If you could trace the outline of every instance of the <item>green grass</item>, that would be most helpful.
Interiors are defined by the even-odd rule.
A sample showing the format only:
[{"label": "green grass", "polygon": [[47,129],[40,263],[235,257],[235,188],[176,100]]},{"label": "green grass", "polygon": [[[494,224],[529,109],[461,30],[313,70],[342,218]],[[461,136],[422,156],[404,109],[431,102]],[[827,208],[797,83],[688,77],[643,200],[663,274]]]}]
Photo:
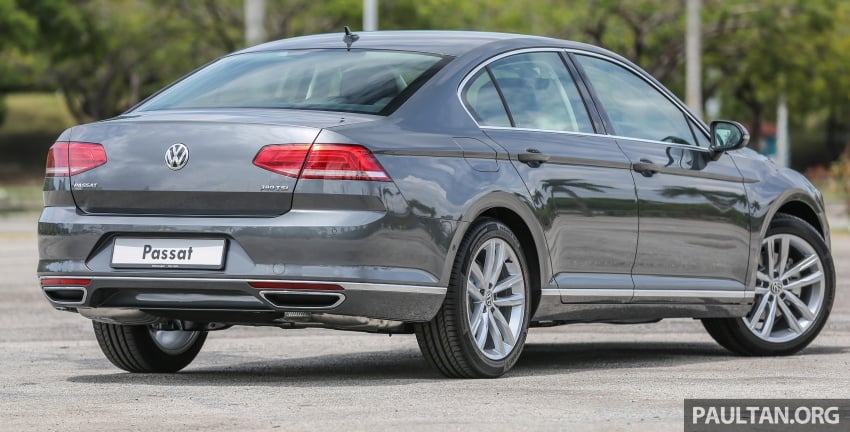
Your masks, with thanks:
[{"label": "green grass", "polygon": [[0,128],[0,216],[14,212],[25,212],[36,211],[42,207],[42,180],[44,173],[44,163],[47,150],[61,132],[76,123],[66,106],[63,97],[57,93],[15,93],[4,96],[7,109],[5,118]]},{"label": "green grass", "polygon": [[77,123],[67,108],[62,95],[58,93],[12,93],[5,96],[7,108],[6,119],[0,127],[0,134],[16,134],[38,132],[60,133],[65,129]]},{"label": "green grass", "polygon": [[8,184],[0,185],[0,213],[38,210],[43,205],[42,198],[42,184]]},{"label": "green grass", "polygon": [[[0,185],[11,184],[27,184],[38,183],[42,177],[47,150],[63,130],[76,123],[67,108],[61,95],[54,93],[14,93],[4,96],[7,107],[5,119],[0,129]],[[8,205],[8,198],[0,198],[0,208]]]}]

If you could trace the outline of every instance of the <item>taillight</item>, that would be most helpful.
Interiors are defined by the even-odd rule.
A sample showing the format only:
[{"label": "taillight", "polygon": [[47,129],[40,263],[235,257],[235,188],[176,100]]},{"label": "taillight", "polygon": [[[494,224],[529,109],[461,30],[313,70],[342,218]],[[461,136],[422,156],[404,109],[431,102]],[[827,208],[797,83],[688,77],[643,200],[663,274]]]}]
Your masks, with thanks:
[{"label": "taillight", "polygon": [[315,283],[289,282],[259,281],[249,281],[248,284],[252,287],[258,289],[269,289],[292,290],[320,290],[341,291],[345,289],[337,284]]},{"label": "taillight", "polygon": [[104,149],[100,144],[76,142],[57,142],[48,151],[46,167],[46,177],[61,177],[72,176],[92,169],[107,163],[107,158],[106,153]]},{"label": "taillight", "polygon": [[91,281],[91,279],[69,278],[58,278],[52,279],[45,278],[40,281],[42,286],[84,286],[88,285]]},{"label": "taillight", "polygon": [[294,145],[271,145],[263,147],[254,159],[254,164],[260,167],[286,176],[307,179],[359,180],[372,181],[390,181],[390,178],[369,150],[359,145],[335,144],[316,144],[312,146],[296,144]]},{"label": "taillight", "polygon": [[311,150],[304,168],[301,173],[301,178],[312,179],[366,180],[381,181],[390,181],[389,177],[369,150],[361,146],[351,145],[325,144],[315,144]]},{"label": "taillight", "polygon": [[285,176],[297,178],[302,169],[307,155],[310,149],[310,144],[294,144],[290,145],[271,145],[263,147],[254,159],[253,163],[257,166]]}]

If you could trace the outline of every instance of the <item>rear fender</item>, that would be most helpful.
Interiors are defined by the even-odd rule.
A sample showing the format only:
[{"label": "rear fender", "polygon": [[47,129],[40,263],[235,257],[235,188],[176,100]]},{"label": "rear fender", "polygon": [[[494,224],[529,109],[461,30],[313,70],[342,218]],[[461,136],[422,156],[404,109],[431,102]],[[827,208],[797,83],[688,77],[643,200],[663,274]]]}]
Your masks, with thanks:
[{"label": "rear fender", "polygon": [[530,233],[535,250],[527,251],[537,255],[539,266],[537,270],[541,284],[541,288],[554,284],[552,272],[551,260],[544,232],[541,227],[541,222],[536,217],[531,204],[524,196],[519,196],[515,194],[501,191],[495,191],[483,196],[467,209],[464,215],[452,241],[450,250],[451,256],[446,262],[446,267],[443,280],[448,280],[461,243],[473,223],[489,210],[498,209],[505,209],[517,215]]}]

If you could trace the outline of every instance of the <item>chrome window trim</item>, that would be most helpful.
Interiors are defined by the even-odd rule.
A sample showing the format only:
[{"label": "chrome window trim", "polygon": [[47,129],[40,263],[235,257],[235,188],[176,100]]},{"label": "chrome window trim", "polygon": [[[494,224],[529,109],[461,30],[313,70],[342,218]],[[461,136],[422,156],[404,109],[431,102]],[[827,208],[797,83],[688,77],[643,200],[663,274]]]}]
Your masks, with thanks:
[{"label": "chrome window trim", "polygon": [[630,71],[652,87],[673,104],[710,139],[709,131],[704,126],[702,121],[693,116],[683,104],[667,90],[646,79],[643,73],[623,62],[603,54],[578,49],[545,47],[538,48],[524,48],[505,52],[486,59],[470,71],[461,81],[456,92],[457,98],[463,109],[476,126],[480,129],[507,130],[515,130],[535,132],[544,132],[575,135],[608,137],[616,139],[625,139],[669,146],[678,146],[690,149],[695,149],[708,153],[709,149],[699,146],[698,142],[694,144],[681,144],[609,134],[594,133],[509,127],[481,125],[470,112],[462,96],[463,90],[471,79],[480,71],[495,61],[511,56],[520,54],[542,52],[548,52],[567,53],[592,56],[614,63]]},{"label": "chrome window trim", "polygon": [[495,126],[484,126],[479,126],[480,129],[485,130],[523,131],[534,132],[554,133],[558,134],[575,135],[610,138],[644,142],[684,148],[686,149],[699,151],[705,153],[710,153],[710,150],[706,148],[688,144],[684,144],[660,141],[613,135],[581,132],[561,131],[540,129],[522,128]]}]

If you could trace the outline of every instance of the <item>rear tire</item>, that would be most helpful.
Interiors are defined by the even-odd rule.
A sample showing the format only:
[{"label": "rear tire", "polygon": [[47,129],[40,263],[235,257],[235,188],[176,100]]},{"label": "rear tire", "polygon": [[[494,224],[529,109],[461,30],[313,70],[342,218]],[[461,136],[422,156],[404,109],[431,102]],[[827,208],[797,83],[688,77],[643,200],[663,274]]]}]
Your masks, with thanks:
[{"label": "rear tire", "polygon": [[93,321],[93,328],[100,347],[106,358],[118,368],[135,373],[171,373],[179,371],[191,363],[202,347],[207,336],[207,331],[161,331],[142,325],[122,325],[110,324]]},{"label": "rear tire", "polygon": [[415,330],[420,349],[429,363],[446,376],[460,378],[494,378],[502,375],[512,368],[520,356],[527,334],[530,311],[530,285],[528,269],[519,241],[506,225],[491,219],[485,219],[472,226],[462,242],[454,263],[446,297],[440,310],[430,322],[416,325]]},{"label": "rear tire", "polygon": [[743,318],[703,319],[703,324],[707,331],[720,345],[737,354],[753,356],[790,355],[802,350],[818,335],[827,321],[835,295],[835,280],[833,259],[823,239],[817,231],[805,221],[789,215],[778,214],[771,223],[761,247],[753,309]]}]

